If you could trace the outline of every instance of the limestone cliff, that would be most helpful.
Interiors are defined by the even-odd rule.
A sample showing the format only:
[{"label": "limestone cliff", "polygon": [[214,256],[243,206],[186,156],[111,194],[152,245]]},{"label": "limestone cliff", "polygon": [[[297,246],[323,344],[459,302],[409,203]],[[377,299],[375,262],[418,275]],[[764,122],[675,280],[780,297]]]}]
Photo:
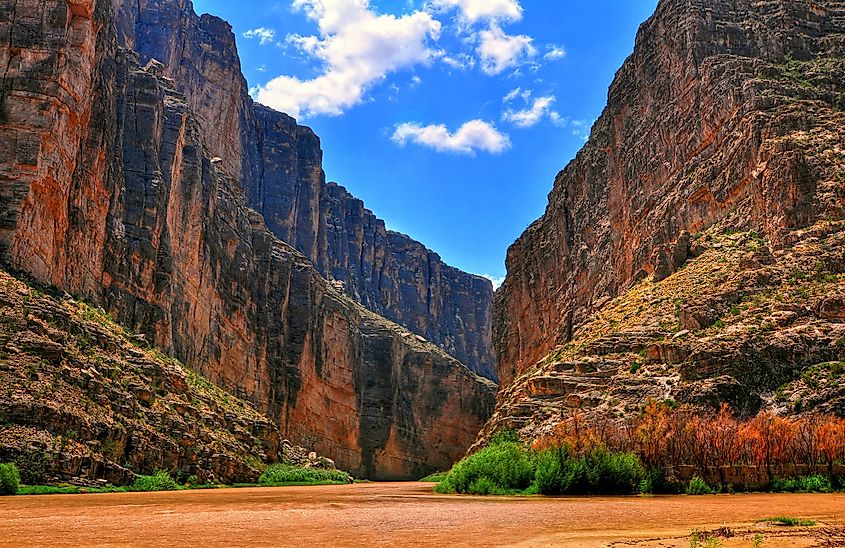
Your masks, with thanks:
[{"label": "limestone cliff", "polygon": [[[260,214],[249,209],[231,158],[239,158],[237,134],[209,135],[203,130],[204,101],[238,101],[235,95],[182,96],[160,62],[140,64],[136,52],[119,47],[126,12],[124,4],[89,0],[20,1],[0,6],[0,66],[5,66],[0,92],[0,250],[5,261],[38,279],[101,304],[115,319],[235,395],[250,401],[277,423],[283,436],[335,459],[339,467],[373,478],[408,478],[447,466],[462,454],[492,407],[493,387],[434,345],[363,308],[321,277],[309,259],[271,234]],[[202,18],[214,25],[225,25],[214,18]],[[204,27],[187,29],[202,35]]]},{"label": "limestone cliff", "polygon": [[154,58],[163,64],[163,74],[172,79],[177,90],[184,94],[205,135],[210,154],[220,158],[223,169],[241,183],[246,193],[248,205],[263,215],[271,232],[309,257],[323,276],[342,282],[345,292],[369,309],[429,339],[479,374],[496,379],[491,333],[493,288],[488,280],[459,271],[443,263],[439,256],[411,238],[386,230],[385,224],[341,186],[325,183],[319,137],[284,114],[254,103],[248,94],[231,28],[227,23],[211,15],[196,16],[190,0],[123,0],[119,1],[118,32],[124,44],[140,53],[142,65]]},{"label": "limestone cliff", "polygon": [[[626,61],[610,86],[608,105],[594,125],[588,143],[556,179],[546,211],[508,250],[508,277],[495,298],[494,337],[502,385],[496,422],[532,429],[560,410],[579,406],[620,410],[647,397],[708,400],[739,398],[737,404],[749,413],[771,403],[777,387],[809,368],[843,357],[841,317],[823,312],[842,294],[842,262],[837,250],[845,208],[845,3],[839,1],[661,0],[654,15],[639,30],[633,54]],[[705,240],[740,230],[753,233],[765,255],[745,264]],[[806,301],[788,306],[767,301],[790,278],[789,267],[807,277]],[[710,260],[698,266],[724,277],[684,279],[684,262],[708,250]],[[671,306],[665,311],[648,284],[675,284]],[[766,306],[756,315],[744,315],[745,303],[763,293]],[[611,301],[638,305],[615,318]],[[647,378],[630,375],[651,362]],[[810,287],[818,275],[828,285]],[[733,319],[742,319],[742,326],[732,330]]]}]

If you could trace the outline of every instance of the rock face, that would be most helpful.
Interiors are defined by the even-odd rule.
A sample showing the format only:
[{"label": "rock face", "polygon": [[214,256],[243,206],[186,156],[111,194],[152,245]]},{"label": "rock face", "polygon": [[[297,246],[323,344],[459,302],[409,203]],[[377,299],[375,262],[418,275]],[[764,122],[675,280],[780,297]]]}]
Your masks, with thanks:
[{"label": "rock face", "polygon": [[181,480],[196,474],[200,481],[257,482],[260,464],[282,460],[291,461],[276,426],[252,406],[225,393],[195,373],[148,347],[144,340],[119,328],[102,310],[61,295],[46,293],[0,270],[0,417],[0,461],[18,461],[28,484],[41,484],[51,481],[83,482],[102,479],[119,486],[133,481],[135,472],[150,474],[163,468]]},{"label": "rock face", "polygon": [[[607,107],[593,127],[591,138],[577,156],[557,177],[546,212],[508,249],[508,278],[495,298],[494,333],[501,383],[499,419],[521,414],[513,407],[545,392],[548,401],[561,403],[569,393],[572,405],[588,392],[602,397],[581,399],[587,409],[603,401],[617,372],[635,366],[629,353],[642,351],[683,377],[697,360],[694,347],[668,344],[653,348],[651,344],[680,330],[696,333],[724,320],[745,287],[717,306],[707,300],[707,292],[719,290],[720,283],[695,283],[702,293],[677,304],[679,316],[663,325],[616,334],[595,348],[575,349],[612,298],[626,299],[643,283],[668,282],[707,247],[691,235],[712,230],[754,230],[774,254],[796,247],[845,215],[845,3],[838,1],[805,2],[782,0],[748,1],[663,0],[638,33],[635,50],[618,72],[609,92]],[[779,348],[775,341],[759,341],[764,359],[756,376],[743,377],[740,347],[724,348],[712,356],[713,371],[731,375],[723,390],[748,391],[764,399],[771,383],[754,384],[754,378],[781,378],[778,368],[795,371],[841,355],[826,333],[807,345],[826,349],[801,356],[805,343]],[[839,321],[822,303],[811,315],[831,327]],[[580,374],[564,380],[549,377],[547,368],[571,368]],[[826,291],[841,290],[841,264],[833,262],[826,272],[837,282]],[[642,387],[669,398],[675,391],[646,382]],[[522,424],[541,422],[526,403]],[[770,281],[757,281],[748,287],[769,287]],[[605,357],[622,353],[619,364]],[[707,380],[718,393],[718,378]],[[745,265],[750,271],[769,267]],[[578,360],[591,355],[589,366]],[[762,325],[752,318],[748,327]]]},{"label": "rock face", "polygon": [[[367,477],[403,479],[446,467],[461,456],[491,410],[494,388],[436,346],[373,313],[335,289],[315,269],[310,260],[271,234],[260,214],[248,208],[242,187],[232,175],[238,167],[212,153],[213,146],[238,158],[238,133],[207,136],[189,101],[197,102],[201,116],[216,107],[227,120],[227,101],[238,102],[237,96],[186,96],[179,93],[160,62],[140,64],[138,54],[118,46],[128,9],[105,1],[53,1],[28,4],[21,1],[0,7],[0,66],[9,66],[2,81],[0,127],[3,165],[0,169],[0,251],[8,263],[68,292],[79,294],[103,306],[117,320],[235,395],[251,401],[278,424],[281,435],[334,459],[339,467]],[[210,24],[224,26],[218,19],[202,18]],[[211,62],[203,56],[195,61],[205,67]],[[208,32],[203,25],[189,32]],[[221,101],[210,108],[203,101]]]},{"label": "rock face", "polygon": [[319,138],[307,127],[299,126],[293,118],[253,103],[241,72],[234,36],[228,23],[210,15],[196,16],[189,0],[125,0],[119,3],[118,30],[122,43],[140,54],[142,66],[153,59],[163,63],[162,74],[172,79],[177,90],[184,94],[205,136],[210,153],[221,159],[221,167],[243,185],[248,205],[263,215],[270,231],[308,257],[324,277],[342,282],[345,292],[367,308],[429,339],[477,373],[495,380],[495,363],[491,334],[493,286],[486,279],[462,272],[443,263],[439,256],[411,238],[385,229],[385,224],[342,187],[325,181]]}]

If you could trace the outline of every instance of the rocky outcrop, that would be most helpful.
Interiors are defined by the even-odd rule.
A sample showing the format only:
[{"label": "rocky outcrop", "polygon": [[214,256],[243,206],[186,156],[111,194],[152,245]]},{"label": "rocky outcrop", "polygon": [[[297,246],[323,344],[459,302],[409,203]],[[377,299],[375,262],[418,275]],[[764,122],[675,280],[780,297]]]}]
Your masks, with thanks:
[{"label": "rocky outcrop", "polygon": [[[141,67],[137,53],[119,47],[113,5],[109,2],[41,2],[38,9],[22,0],[14,6],[2,5],[0,59],[8,68],[2,81],[0,132],[7,136],[0,175],[0,251],[10,264],[64,290],[94,300],[121,323],[269,416],[286,438],[333,458],[339,467],[367,477],[401,479],[446,467],[459,458],[491,410],[494,387],[432,344],[363,308],[321,277],[310,260],[271,234],[260,214],[248,208],[243,191],[224,161],[211,153],[188,99],[164,73],[165,66],[152,61]],[[215,135],[218,147],[238,145]]]},{"label": "rocky outcrop", "polygon": [[[620,410],[648,396],[715,402],[729,400],[748,413],[759,408],[791,374],[826,360],[841,359],[841,336],[824,298],[813,304],[818,310],[797,312],[801,326],[772,337],[763,318],[749,318],[743,330],[748,338],[681,345],[685,333],[700,341],[711,328],[725,324],[752,288],[777,289],[775,279],[749,279],[722,293],[724,280],[685,279],[697,289],[694,295],[678,289],[676,310],[656,311],[651,301],[639,301],[638,324],[604,326],[603,336],[579,348],[614,298],[634,301],[648,283],[672,284],[707,247],[699,235],[711,231],[754,231],[771,253],[752,254],[742,268],[767,277],[772,264],[789,264],[804,271],[811,267],[777,255],[799,245],[813,246],[818,230],[845,217],[845,101],[845,6],[844,2],[661,0],[654,15],[639,30],[635,47],[611,84],[607,107],[594,125],[588,143],[556,179],[546,212],[508,249],[508,278],[495,296],[494,338],[502,387],[496,421],[532,429],[546,420],[533,413],[544,404],[555,414],[576,407]],[[629,375],[650,362],[666,365],[657,379]],[[834,282],[823,291],[839,293],[841,263],[824,268]],[[720,268],[722,248],[713,246],[707,268],[731,277]]]},{"label": "rocky outcrop", "polygon": [[170,78],[185,97],[206,137],[206,143],[212,156],[219,157],[222,169],[241,183],[246,193],[248,205],[263,215],[271,232],[307,256],[323,276],[341,282],[345,292],[369,309],[429,339],[479,374],[495,380],[495,359],[493,355],[491,333],[493,291],[489,280],[460,271],[443,263],[439,256],[411,238],[387,230],[384,224],[357,199],[335,183],[326,184],[319,138],[307,127],[300,126],[290,117],[253,102],[241,72],[234,36],[228,23],[209,15],[196,16],[190,0],[127,0],[119,2],[118,31],[123,44],[140,53],[142,65],[153,59],[163,63],[162,74]]},{"label": "rocky outcrop", "polygon": [[647,279],[610,301],[573,335],[573,340],[556,348],[501,391],[496,411],[482,433],[481,444],[501,429],[516,429],[527,439],[544,436],[574,412],[601,418],[627,417],[639,413],[647,400],[672,402],[710,411],[727,402],[738,416],[748,419],[764,409],[787,415],[814,412],[845,416],[845,322],[825,313],[829,303],[837,303],[845,293],[845,222],[821,223],[793,233],[794,245],[773,251],[757,232],[736,232],[720,224],[691,239],[698,253],[680,270],[662,280]]},{"label": "rocky outcrop", "polygon": [[286,458],[278,428],[251,405],[234,398],[179,363],[148,347],[144,339],[119,328],[102,310],[58,293],[40,290],[0,270],[0,418],[0,458],[5,462],[17,460],[28,484],[56,481],[82,482],[100,479],[119,486],[132,482],[135,473],[150,474],[162,468],[183,480],[194,474],[202,481],[257,482],[262,464]]}]

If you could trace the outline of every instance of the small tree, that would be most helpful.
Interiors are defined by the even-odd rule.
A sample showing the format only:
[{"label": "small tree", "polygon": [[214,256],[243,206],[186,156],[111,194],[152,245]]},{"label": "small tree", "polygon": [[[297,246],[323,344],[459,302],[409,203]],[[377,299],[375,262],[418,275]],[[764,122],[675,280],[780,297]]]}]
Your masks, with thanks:
[{"label": "small tree", "polygon": [[843,451],[845,451],[845,420],[832,418],[821,421],[816,424],[816,435],[818,442],[819,452],[828,467],[828,471],[832,474],[832,470],[834,462],[843,457]]},{"label": "small tree", "polygon": [[12,495],[16,494],[20,483],[20,476],[16,465],[12,463],[7,463],[5,464],[0,464],[0,495]]}]

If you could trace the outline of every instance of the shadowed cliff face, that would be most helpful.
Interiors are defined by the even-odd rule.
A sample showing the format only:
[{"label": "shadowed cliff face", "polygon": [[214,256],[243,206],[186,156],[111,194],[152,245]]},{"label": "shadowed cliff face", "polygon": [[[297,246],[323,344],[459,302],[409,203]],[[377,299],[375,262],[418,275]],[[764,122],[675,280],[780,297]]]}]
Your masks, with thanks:
[{"label": "shadowed cliff face", "polygon": [[122,43],[139,52],[142,64],[153,58],[164,64],[164,73],[185,96],[205,135],[210,154],[220,158],[222,169],[242,183],[249,205],[263,215],[271,232],[306,255],[324,277],[343,282],[343,290],[365,307],[429,339],[479,374],[496,379],[491,333],[493,288],[488,280],[448,267],[437,255],[409,237],[388,231],[380,220],[344,188],[325,181],[319,138],[308,128],[299,126],[293,118],[252,102],[240,69],[234,36],[228,23],[210,15],[196,16],[189,0],[121,0],[118,4],[118,31]]},{"label": "shadowed cliff face", "polygon": [[[684,263],[690,236],[729,217],[736,226],[756,228],[776,247],[790,243],[789,232],[819,220],[842,218],[842,185],[833,179],[841,164],[845,6],[842,2],[664,0],[638,33],[635,50],[617,74],[609,92],[608,105],[593,127],[588,143],[556,179],[546,212],[508,249],[508,277],[495,299],[494,339],[503,387],[559,345],[564,343],[608,301],[645,277],[665,278]],[[799,64],[815,60],[819,66]]]},{"label": "shadowed cliff face", "polygon": [[[136,53],[119,48],[112,3],[90,1],[19,2],[0,7],[0,66],[8,66],[2,81],[0,131],[3,135],[0,245],[5,261],[47,282],[102,304],[119,323],[140,333],[229,391],[253,402],[279,424],[282,435],[335,459],[339,467],[374,478],[404,479],[445,467],[461,456],[491,410],[494,388],[438,348],[397,325],[373,314],[323,280],[309,259],[271,234],[260,215],[248,208],[242,188],[230,175],[236,167],[214,156],[189,101],[164,74],[166,68],[154,61],[141,67]],[[237,150],[236,133],[221,132],[210,137],[219,150]],[[225,102],[213,93],[196,102],[215,99]]]}]

